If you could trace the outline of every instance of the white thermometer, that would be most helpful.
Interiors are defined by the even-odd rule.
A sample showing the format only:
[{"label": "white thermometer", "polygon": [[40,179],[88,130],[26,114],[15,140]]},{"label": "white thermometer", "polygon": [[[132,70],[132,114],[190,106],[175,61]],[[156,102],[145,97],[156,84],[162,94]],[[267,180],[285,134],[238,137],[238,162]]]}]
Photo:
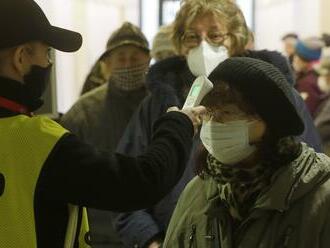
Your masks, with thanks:
[{"label": "white thermometer", "polygon": [[212,83],[206,76],[202,75],[202,76],[197,77],[193,83],[190,90],[183,107],[183,109],[191,107],[194,107],[199,105],[206,94],[210,92],[213,88],[213,84]]}]

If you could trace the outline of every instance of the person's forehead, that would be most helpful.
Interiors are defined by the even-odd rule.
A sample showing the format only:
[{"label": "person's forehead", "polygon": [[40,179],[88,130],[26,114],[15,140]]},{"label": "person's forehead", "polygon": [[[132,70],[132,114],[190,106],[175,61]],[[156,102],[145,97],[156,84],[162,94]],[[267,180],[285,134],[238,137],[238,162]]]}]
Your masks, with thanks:
[{"label": "person's forehead", "polygon": [[213,14],[203,14],[195,17],[195,18],[189,25],[188,23],[187,29],[192,30],[199,31],[220,30],[225,28],[223,23],[220,18]]},{"label": "person's forehead", "polygon": [[294,46],[297,42],[297,39],[289,37],[290,38],[286,38],[284,41],[285,44],[288,45]]}]

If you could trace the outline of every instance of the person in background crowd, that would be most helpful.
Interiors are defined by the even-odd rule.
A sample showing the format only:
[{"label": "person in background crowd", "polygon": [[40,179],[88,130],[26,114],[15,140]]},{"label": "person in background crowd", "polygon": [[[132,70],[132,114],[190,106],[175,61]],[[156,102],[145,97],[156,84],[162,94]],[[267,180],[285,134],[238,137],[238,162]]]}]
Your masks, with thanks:
[{"label": "person in background crowd", "polygon": [[[102,57],[106,57],[108,66],[111,73],[108,83],[82,96],[78,101],[61,119],[61,124],[88,144],[92,145],[97,148],[110,154],[114,152],[129,120],[136,109],[147,93],[145,85],[145,76],[148,69],[150,60],[148,43],[144,35],[139,28],[130,23],[126,22],[110,36],[107,46],[108,49]],[[123,246],[118,237],[113,229],[113,220],[112,213],[104,211],[92,209],[88,209],[88,213],[93,247],[101,247],[118,248]]]},{"label": "person in background crowd", "polygon": [[[136,26],[134,29],[138,30],[141,37],[137,40],[132,40],[138,37],[133,37],[127,45],[132,45],[134,42],[133,48],[128,46],[129,51],[124,53],[125,47],[120,49],[123,51],[117,51],[115,56],[111,52],[114,48],[114,43],[118,37],[114,33],[109,39],[106,46],[106,50],[97,61],[93,67],[85,82],[83,86],[82,93],[83,94],[104,84],[108,82],[111,74],[113,70],[121,67],[125,68],[125,65],[114,65],[118,59],[123,61],[123,57],[126,56],[128,60],[132,61],[136,58],[135,51],[136,47],[140,48],[148,53],[149,58],[149,47],[148,42],[146,38]],[[127,32],[125,29],[129,30],[133,28],[132,24],[127,22],[122,27],[123,32]],[[116,58],[118,55],[126,53],[120,57]],[[138,60],[136,64],[140,64]],[[126,36],[131,34],[127,33]],[[118,35],[123,35],[122,33]],[[124,72],[121,73],[124,74]]]},{"label": "person in background crowd", "polygon": [[104,58],[99,58],[95,63],[92,68],[85,81],[82,88],[81,95],[82,95],[98,87],[107,83],[110,75],[110,71],[107,70],[107,66],[106,61],[108,61]]},{"label": "person in background crowd", "polygon": [[[165,112],[168,106],[177,105],[182,106],[193,82],[197,76],[203,74],[208,75],[217,65],[230,56],[251,56],[251,52],[246,51],[245,47],[248,41],[248,29],[241,11],[234,1],[222,0],[184,0],[174,22],[173,33],[173,43],[179,56],[166,59],[157,63],[151,67],[147,76],[147,85],[152,94],[146,97],[128,125],[117,149],[119,153],[134,155],[144,152],[149,143],[151,126],[154,121]],[[186,185],[195,175],[194,170],[195,165],[194,154],[200,143],[200,138],[196,137],[192,153],[183,176],[172,192],[156,205],[148,209],[127,213],[123,213],[118,216],[116,223],[116,228],[122,240],[127,247],[145,247],[150,248],[159,247],[162,242],[168,223],[179,196]],[[307,111],[301,113],[307,126],[309,125],[308,134],[300,137],[305,142],[318,148],[320,142],[314,143],[317,139],[315,128]],[[296,100],[301,104],[294,105],[298,108],[305,103],[292,87]],[[282,69],[290,76],[292,76],[287,64],[286,59],[282,57],[285,62]],[[272,52],[266,51],[269,57],[273,57]],[[253,51],[255,55],[259,51]],[[298,110],[303,111],[303,107]]]},{"label": "person in background crowd", "polygon": [[39,6],[32,0],[0,0],[0,7],[0,174],[0,247],[13,248],[26,247],[30,248],[89,247],[89,234],[83,206],[113,211],[130,211],[150,206],[166,195],[181,176],[191,149],[193,133],[198,127],[200,115],[206,108],[200,107],[179,111],[174,108],[154,124],[151,144],[146,152],[135,158],[117,154],[103,154],[90,145],[83,143],[74,135],[47,117],[32,115],[43,104],[41,97],[47,85],[49,74],[52,64],[49,57],[51,47],[66,52],[74,52],[82,46],[82,38],[79,33],[52,26]]},{"label": "person in background crowd", "polygon": [[318,63],[320,58],[322,49],[324,44],[319,38],[315,37],[311,37],[304,40],[299,40],[296,45],[296,50],[294,56],[293,63],[293,67],[295,71],[296,75],[296,83],[295,87],[301,95],[305,101],[308,108],[312,116],[314,117],[315,112],[320,104],[322,93],[317,84],[317,75],[312,67],[317,63]]},{"label": "person in background crowd", "polygon": [[255,36],[253,31],[249,29],[248,43],[247,44],[245,48],[247,50],[255,50],[255,39],[254,35]]},{"label": "person in background crowd", "polygon": [[315,125],[320,134],[324,151],[330,157],[330,55],[321,58],[320,64],[315,67],[315,69],[319,76],[318,81],[318,85],[321,90],[324,94],[321,102],[315,114]]},{"label": "person in background crowd", "polygon": [[330,56],[330,34],[326,33],[323,33],[322,35],[322,39],[324,43],[325,46],[324,46],[322,50],[322,55],[320,56]]},{"label": "person in background crowd", "polygon": [[297,34],[293,33],[288,33],[282,37],[282,41],[284,49],[285,54],[289,60],[290,64],[294,63],[293,62],[293,57],[295,53],[295,49],[297,42],[299,38]]},{"label": "person in background crowd", "polygon": [[203,120],[200,136],[204,147],[199,154],[198,175],[189,183],[180,197],[168,228],[163,248],[185,248],[196,247],[211,248],[215,247],[228,248],[234,247],[255,248],[267,247],[314,248],[327,248],[330,244],[330,217],[329,213],[330,203],[330,158],[324,154],[316,152],[304,143],[299,143],[295,137],[303,132],[304,124],[294,105],[294,98],[292,90],[282,73],[272,65],[263,61],[250,58],[229,58],[218,66],[208,78],[214,83],[214,88],[201,102],[206,106],[208,113]]},{"label": "person in background crowd", "polygon": [[172,29],[172,25],[165,25],[167,26],[162,26],[154,37],[151,52],[151,56],[156,62],[176,55],[176,52],[173,44],[171,39]]},{"label": "person in background crowd", "polygon": [[326,33],[323,33],[322,35],[322,39],[324,43],[325,47],[330,47],[330,34]]}]

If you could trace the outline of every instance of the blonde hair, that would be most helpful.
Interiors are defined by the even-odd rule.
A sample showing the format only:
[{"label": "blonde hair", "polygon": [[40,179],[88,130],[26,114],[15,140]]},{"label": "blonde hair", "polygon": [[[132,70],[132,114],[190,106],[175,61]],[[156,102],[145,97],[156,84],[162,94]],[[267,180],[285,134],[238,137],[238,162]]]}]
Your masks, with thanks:
[{"label": "blonde hair", "polygon": [[185,28],[191,24],[198,16],[205,14],[210,13],[219,18],[219,19],[226,27],[228,31],[228,35],[230,39],[230,47],[228,48],[231,56],[235,55],[239,55],[245,51],[245,46],[248,41],[248,28],[246,24],[245,19],[240,9],[237,4],[232,1],[228,0],[182,0],[180,9],[177,14],[174,22],[172,38],[175,47],[178,53],[182,55],[182,38],[184,34]]}]

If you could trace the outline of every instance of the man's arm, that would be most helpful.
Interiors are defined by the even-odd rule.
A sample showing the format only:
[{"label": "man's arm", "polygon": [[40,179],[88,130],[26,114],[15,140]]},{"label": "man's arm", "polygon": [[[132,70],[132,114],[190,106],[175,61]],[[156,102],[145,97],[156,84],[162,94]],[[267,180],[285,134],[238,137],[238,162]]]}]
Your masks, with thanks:
[{"label": "man's arm", "polygon": [[[166,111],[166,106],[164,106],[167,99],[161,99],[152,95],[150,95],[144,100],[132,117],[117,148],[117,152],[134,156],[143,153],[148,145],[149,145],[152,131],[151,128],[152,123],[163,113]],[[163,231],[156,221],[151,209],[146,209],[133,212],[119,214],[116,219],[114,225],[117,232],[121,238],[122,242],[128,247],[146,247],[147,244],[159,239]]]},{"label": "man's arm", "polygon": [[171,112],[166,115],[155,124],[155,131],[149,148],[144,154],[136,158],[129,157],[122,155],[116,155],[111,158],[98,152],[88,145],[81,143],[73,134],[62,138],[47,159],[39,179],[39,187],[43,187],[54,199],[83,206],[115,211],[129,211],[151,206],[163,197],[172,188],[182,175],[191,147],[193,132],[193,126],[187,116],[177,112]]}]

